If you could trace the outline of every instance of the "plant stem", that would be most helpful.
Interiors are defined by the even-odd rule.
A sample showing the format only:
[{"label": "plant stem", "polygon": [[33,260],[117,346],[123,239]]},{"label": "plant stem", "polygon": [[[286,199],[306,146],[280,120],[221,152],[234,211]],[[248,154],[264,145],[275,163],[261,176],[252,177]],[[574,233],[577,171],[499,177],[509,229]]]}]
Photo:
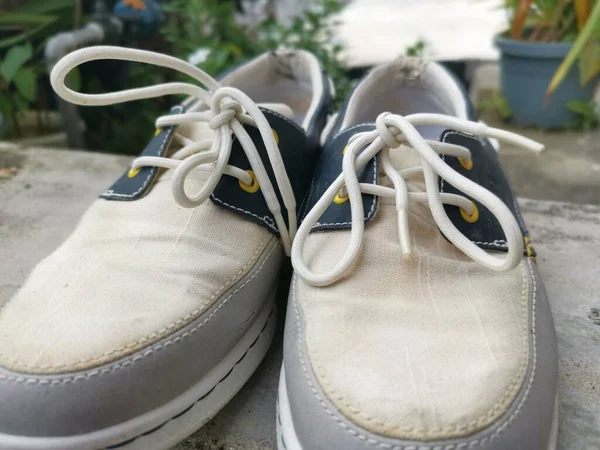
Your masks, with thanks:
[{"label": "plant stem", "polygon": [[11,104],[11,114],[15,136],[20,137],[22,137],[22,135],[18,118],[18,111],[17,106],[12,95],[8,95],[9,100]]}]

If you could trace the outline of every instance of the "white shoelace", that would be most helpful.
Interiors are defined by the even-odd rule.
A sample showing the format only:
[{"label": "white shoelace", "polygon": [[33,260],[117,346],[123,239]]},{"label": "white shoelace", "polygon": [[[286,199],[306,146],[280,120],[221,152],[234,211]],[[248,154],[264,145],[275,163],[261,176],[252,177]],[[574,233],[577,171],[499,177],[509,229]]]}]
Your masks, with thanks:
[{"label": "white shoelace", "polygon": [[[475,261],[492,270],[503,271],[516,267],[522,259],[523,241],[521,230],[510,209],[499,198],[483,187],[460,174],[440,158],[439,154],[454,156],[469,162],[471,156],[469,150],[461,146],[424,139],[415,128],[416,126],[435,125],[462,131],[476,136],[494,138],[537,152],[544,150],[542,145],[519,135],[474,122],[440,114],[415,114],[404,117],[383,112],[376,120],[376,130],[355,134],[350,140],[343,157],[342,172],[308,213],[298,230],[292,248],[292,263],[297,274],[305,281],[316,286],[329,285],[340,279],[356,258],[362,244],[364,229],[364,214],[362,193],[394,198],[398,216],[399,239],[404,255],[411,252],[407,211],[411,202],[428,204],[434,219],[440,229],[453,244]],[[311,229],[340,192],[350,201],[352,221],[349,246],[335,266],[326,273],[316,273],[310,270],[304,260],[304,246]],[[505,256],[487,253],[462,234],[454,225],[445,212],[443,204],[459,206],[470,216],[474,214],[475,205],[468,199],[460,195],[439,192],[438,175],[456,188],[480,202],[496,217],[506,237],[508,250]],[[357,174],[379,151],[382,171],[391,181],[393,188],[379,185],[359,182]],[[405,142],[421,156],[421,166],[398,170],[391,164],[390,151],[407,151],[399,146]],[[425,192],[411,190],[404,179],[423,173],[425,181]]]},{"label": "white shoelace", "polygon": [[[157,128],[205,121],[215,132],[214,138],[195,142],[175,132],[174,137],[184,146],[168,158],[147,156],[134,159],[132,170],[147,166],[154,166],[174,170],[172,181],[172,195],[182,207],[195,207],[207,200],[224,174],[237,178],[248,187],[255,182],[248,172],[240,168],[228,165],[234,134],[239,141],[246,154],[269,209],[273,215],[286,253],[290,255],[291,243],[297,230],[295,197],[272,129],[261,110],[248,96],[238,89],[230,87],[223,87],[205,72],[186,62],[170,56],[142,50],[108,46],[98,46],[78,50],[61,59],[51,71],[51,84],[57,94],[64,99],[77,105],[96,106],[110,105],[134,100],[154,98],[165,95],[183,94],[198,100],[184,114],[160,116],[155,123]],[[73,91],[65,85],[65,78],[72,69],[83,63],[105,59],[111,59],[138,62],[170,68],[190,76],[205,86],[207,90],[190,83],[173,82],[103,94],[86,94]],[[259,130],[265,145],[288,216],[289,229],[285,223],[276,193],[254,143],[242,124],[253,125]],[[184,187],[186,178],[193,169],[206,170],[211,172],[200,191],[195,196],[188,196]],[[207,107],[208,111],[197,111]]]}]

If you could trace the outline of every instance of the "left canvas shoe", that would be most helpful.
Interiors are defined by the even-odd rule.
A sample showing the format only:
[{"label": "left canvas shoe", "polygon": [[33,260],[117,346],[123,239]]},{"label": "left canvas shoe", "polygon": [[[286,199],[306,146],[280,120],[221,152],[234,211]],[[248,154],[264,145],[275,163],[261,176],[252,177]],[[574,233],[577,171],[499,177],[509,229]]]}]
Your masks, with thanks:
[{"label": "left canvas shoe", "polygon": [[[227,403],[258,367],[271,342],[275,326],[275,296],[280,270],[296,230],[297,206],[307,190],[319,152],[318,141],[330,106],[329,81],[316,58],[308,52],[288,50],[265,54],[241,66],[218,82],[185,61],[151,52],[115,47],[90,47],[63,57],[51,74],[52,85],[62,98],[80,105],[104,105],[171,94],[183,94],[191,98],[157,120],[157,133],[130,169],[92,204],[74,231],[60,247],[37,266],[19,292],[5,305],[0,314],[0,450],[80,450],[114,448],[125,450],[152,450],[168,448],[198,429]],[[153,64],[180,71],[204,86],[177,82],[100,95],[80,94],[63,85],[67,73],[79,64],[100,59],[115,59]]]},{"label": "left canvas shoe", "polygon": [[548,301],[519,209],[488,136],[535,150],[542,147],[528,139],[477,123],[469,101],[451,75],[437,64],[414,59],[403,59],[378,67],[360,83],[341,110],[323,149],[305,209],[306,213],[292,247],[292,261],[295,271],[289,297],[284,343],[284,360],[279,389],[278,434],[279,450],[555,450],[557,419],[556,399],[557,371],[556,340]]}]

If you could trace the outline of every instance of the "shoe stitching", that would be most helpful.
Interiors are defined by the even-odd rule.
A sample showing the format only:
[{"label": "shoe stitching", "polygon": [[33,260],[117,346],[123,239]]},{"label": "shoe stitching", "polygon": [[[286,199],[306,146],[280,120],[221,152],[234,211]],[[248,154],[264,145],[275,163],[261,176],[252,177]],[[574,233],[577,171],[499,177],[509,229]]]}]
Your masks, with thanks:
[{"label": "shoe stitching", "polygon": [[[306,209],[306,214],[309,207],[312,203],[312,197],[314,186],[316,180],[316,176],[313,176],[310,187],[305,207],[302,211],[302,218],[306,215],[304,212]],[[332,141],[342,134],[355,129],[361,127],[365,125],[371,125],[375,126],[375,123],[369,123],[367,124],[361,124],[353,126],[337,133],[332,139]],[[331,223],[319,224],[318,222],[310,229],[313,229],[320,225],[326,226],[327,225],[347,225],[352,223],[350,222]],[[372,204],[369,214],[372,214],[375,204]],[[375,158],[375,167],[377,164],[377,158]],[[375,178],[377,173],[374,166]],[[368,220],[370,217],[368,215]],[[375,203],[375,195],[374,198]]]},{"label": "shoe stitching", "polygon": [[[37,384],[63,384],[89,378],[118,370],[133,364],[163,348],[181,341],[194,333],[204,325],[212,320],[216,315],[229,300],[251,282],[262,269],[272,254],[278,246],[276,244],[269,252],[261,264],[252,275],[252,276],[220,303],[218,307],[206,318],[194,328],[171,340],[155,345],[151,348],[123,363],[118,363],[101,370],[95,370],[83,375],[79,375],[74,377],[56,378],[52,380],[32,378],[7,376],[0,374],[0,381],[7,381],[20,383]],[[260,250],[262,250],[264,243],[272,236],[269,236],[261,245]],[[63,366],[52,366],[49,368],[59,368]],[[171,327],[177,325],[175,322]],[[42,374],[46,376],[52,374]],[[254,260],[254,256],[251,261]],[[257,250],[256,255],[259,251]]]},{"label": "shoe stitching", "polygon": [[279,232],[275,225],[275,223],[271,217],[267,216],[262,216],[262,217],[247,210],[237,207],[226,202],[217,197],[213,194],[211,194],[211,198],[217,202],[230,209],[232,209],[254,217],[267,225],[267,227],[273,231],[278,234]]},{"label": "shoe stitching", "polygon": [[172,417],[161,424],[146,432],[138,435],[126,441],[106,447],[106,450],[110,450],[119,448],[129,444],[142,437],[151,435],[158,431],[173,420],[175,420],[189,412],[194,406],[209,396],[215,389],[219,385],[224,381],[232,374],[234,369],[245,359],[249,352],[256,344],[264,332],[271,321],[275,309],[273,307],[264,325],[258,335],[246,350],[243,355],[239,358],[227,373],[201,397],[181,412]]},{"label": "shoe stitching", "polygon": [[294,127],[299,131],[306,137],[306,131],[300,126],[295,122],[275,111],[271,110],[267,108],[261,108],[261,109],[269,114],[276,116]]},{"label": "shoe stitching", "polygon": [[[141,192],[145,190],[156,173],[158,169],[155,167],[153,167],[147,177],[144,181],[143,185],[136,191],[130,194],[126,194],[116,193],[111,189],[104,192],[101,196],[102,198],[109,199],[114,197],[131,198],[135,197]],[[171,137],[174,131],[175,127],[171,127],[165,135],[165,136],[158,152],[159,156],[163,152],[164,148]],[[180,113],[183,108],[182,106],[177,106],[171,109],[172,112]]]},{"label": "shoe stitching", "polygon": [[[366,436],[352,429],[340,419],[330,409],[321,397],[311,380],[306,366],[302,344],[302,335],[301,320],[297,301],[296,276],[293,277],[292,286],[292,299],[297,321],[297,339],[298,345],[297,349],[304,374],[308,384],[315,397],[325,411],[341,428],[354,437],[381,448],[389,450],[451,450],[470,449],[478,447],[483,447],[493,440],[507,429],[519,414],[527,400],[536,375],[537,359],[536,324],[537,286],[530,261],[526,260],[532,283],[533,290],[532,297],[532,338],[533,354],[532,369],[528,384],[522,397],[517,407],[510,417],[505,421],[491,434],[480,439],[476,439],[466,443],[452,444],[445,446],[399,446],[386,443]],[[528,341],[527,332],[526,334],[526,341]]]},{"label": "shoe stitching", "polygon": [[[470,241],[475,244],[492,246],[492,247],[505,249],[509,247],[504,240],[496,240],[491,242]],[[454,131],[450,131],[443,136],[442,142],[446,143],[447,136],[456,135],[460,136],[476,141],[477,143],[481,143],[479,139],[471,135],[460,132]],[[440,192],[443,193],[444,191],[444,178],[440,177],[441,178],[440,187]],[[446,163],[446,155],[442,154],[441,159]],[[500,243],[504,242],[504,244],[498,244]],[[521,220],[522,223],[522,217]]]},{"label": "shoe stitching", "polygon": [[[370,220],[376,212],[377,196],[373,195],[372,198],[372,202],[371,207],[367,215],[366,220]],[[347,222],[323,223],[318,222],[311,228],[314,229],[320,226],[345,225],[352,225],[352,220]],[[373,170],[374,174],[374,182],[377,178],[378,168],[378,159],[374,158]]]},{"label": "shoe stitching", "polygon": [[[278,235],[280,233],[276,227],[275,222],[270,216],[260,216],[252,212],[236,206],[230,204],[226,202],[215,196],[215,193],[211,194],[211,198],[222,205],[230,209],[238,211],[256,218],[256,219],[262,221],[270,229]],[[264,108],[260,108],[262,109],[270,114],[276,116],[280,119],[293,126],[299,131],[306,137],[306,131],[297,124],[286,117],[274,111]]]},{"label": "shoe stitching", "polygon": [[[340,131],[331,139],[332,142],[341,135],[349,131],[353,130],[357,128],[362,127],[369,125],[372,125],[375,129],[376,125],[377,124],[370,122],[369,123],[365,123],[359,124],[353,126]],[[368,130],[371,131],[373,130]]]}]

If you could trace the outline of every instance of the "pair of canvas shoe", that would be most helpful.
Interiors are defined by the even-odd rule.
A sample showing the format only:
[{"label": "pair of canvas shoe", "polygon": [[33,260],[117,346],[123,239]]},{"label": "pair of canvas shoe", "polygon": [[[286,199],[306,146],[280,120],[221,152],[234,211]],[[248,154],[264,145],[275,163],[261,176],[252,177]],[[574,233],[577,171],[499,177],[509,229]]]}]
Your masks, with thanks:
[{"label": "pair of canvas shoe", "polygon": [[[290,255],[294,269],[288,302],[277,414],[278,450],[460,450],[548,450],[555,449],[557,361],[554,329],[547,299],[524,224],[489,137],[537,150],[540,146],[524,138],[478,123],[467,97],[452,76],[436,63],[408,58],[377,67],[359,83],[337,114],[329,119],[333,86],[316,58],[306,51],[280,51],[260,56],[217,81],[182,60],[149,52],[113,47],[91,47],[66,56],[52,71],[51,83],[61,97],[79,105],[103,105],[170,94],[184,94],[190,98],[157,120],[157,133],[129,170],[93,203],[69,238],[39,265],[0,313],[0,450],[167,449],[199,428],[219,411],[254,372],[269,347],[275,328],[275,295],[282,266]],[[173,68],[205,86],[177,82],[103,95],[78,94],[63,85],[67,73],[81,63],[101,59],[129,60]]]}]

